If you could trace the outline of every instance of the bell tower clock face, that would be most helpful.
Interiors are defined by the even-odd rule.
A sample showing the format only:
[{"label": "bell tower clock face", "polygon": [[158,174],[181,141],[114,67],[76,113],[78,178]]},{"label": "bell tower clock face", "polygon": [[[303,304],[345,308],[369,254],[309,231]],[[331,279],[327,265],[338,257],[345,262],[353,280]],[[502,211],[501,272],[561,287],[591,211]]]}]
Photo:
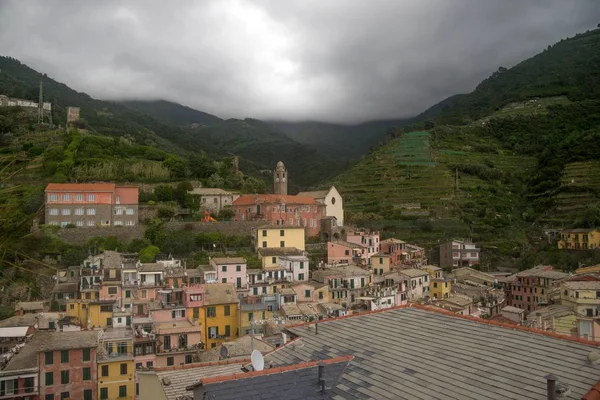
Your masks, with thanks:
[{"label": "bell tower clock face", "polygon": [[282,178],[282,182],[286,182],[286,178]]}]

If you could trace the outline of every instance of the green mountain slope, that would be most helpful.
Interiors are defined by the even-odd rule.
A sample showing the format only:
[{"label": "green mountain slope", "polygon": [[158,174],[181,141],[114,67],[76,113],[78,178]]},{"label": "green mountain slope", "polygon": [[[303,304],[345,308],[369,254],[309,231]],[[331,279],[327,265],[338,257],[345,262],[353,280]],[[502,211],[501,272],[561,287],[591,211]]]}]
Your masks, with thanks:
[{"label": "green mountain slope", "polygon": [[600,98],[600,29],[596,29],[564,40],[551,46],[539,54],[509,69],[502,68],[480,83],[472,93],[461,97],[452,107],[443,111],[438,118],[439,122],[456,124],[478,119],[489,114],[511,102],[532,99],[539,97],[565,96],[574,101]]},{"label": "green mountain slope", "polygon": [[525,267],[537,262],[555,263],[567,268],[576,267],[578,262],[594,262],[596,256],[583,253],[572,256],[556,251],[555,246],[542,239],[544,228],[557,229],[575,226],[600,226],[600,182],[595,177],[599,171],[600,137],[600,28],[563,41],[509,70],[502,70],[481,83],[474,92],[453,98],[450,104],[434,106],[439,114],[428,122],[418,122],[408,127],[391,131],[387,143],[379,147],[350,169],[332,180],[345,197],[345,204],[351,220],[388,231],[433,249],[439,239],[471,237],[486,249],[484,264]]},{"label": "green mountain slope", "polygon": [[182,126],[196,124],[206,125],[221,122],[222,118],[179,104],[163,100],[150,101],[133,100],[120,102],[127,107],[158,119],[175,125]]},{"label": "green mountain slope", "polygon": [[40,80],[44,86],[44,99],[53,103],[53,122],[58,124],[66,122],[66,106],[80,106],[84,125],[90,132],[113,137],[122,137],[141,145],[154,147],[189,159],[191,168],[198,163],[197,155],[203,153],[214,159],[236,155],[240,157],[240,165],[256,175],[270,181],[269,172],[259,172],[273,169],[277,161],[282,160],[290,170],[290,190],[304,190],[331,176],[346,165],[333,159],[331,163],[325,162],[325,156],[311,147],[297,142],[266,123],[256,120],[222,120],[217,117],[174,103],[163,101],[142,102],[138,101],[120,103],[96,100],[84,93],[80,93],[44,75],[9,57],[0,57],[0,94],[16,97],[37,100]]},{"label": "green mountain slope", "polygon": [[384,140],[387,130],[396,126],[404,126],[415,121],[411,119],[400,119],[396,120],[387,120],[371,121],[355,125],[348,125],[328,123],[313,121],[297,122],[273,121],[269,122],[290,137],[298,142],[316,147],[322,152],[329,155],[349,159],[355,159],[367,153],[371,147],[378,145]]},{"label": "green mountain slope", "polygon": [[186,132],[204,144],[208,148],[225,155],[240,155],[240,165],[243,170],[259,172],[263,169],[265,176],[271,179],[271,171],[279,160],[283,161],[289,171],[290,184],[288,190],[293,193],[302,190],[306,190],[321,180],[332,176],[348,166],[341,161],[325,156],[314,148],[297,142],[282,133],[270,124],[259,120],[251,119],[240,120],[236,119],[229,119],[221,123],[200,127],[186,128]]}]

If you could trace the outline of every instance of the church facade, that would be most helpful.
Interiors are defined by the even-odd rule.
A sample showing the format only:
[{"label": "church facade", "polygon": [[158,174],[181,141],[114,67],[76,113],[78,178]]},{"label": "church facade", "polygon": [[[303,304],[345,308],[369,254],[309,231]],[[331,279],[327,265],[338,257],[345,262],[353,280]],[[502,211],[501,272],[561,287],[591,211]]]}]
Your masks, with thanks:
[{"label": "church facade", "polygon": [[287,194],[288,174],[284,164],[279,161],[274,172],[274,194],[256,194],[239,196],[233,203],[234,220],[241,221],[264,221],[266,225],[293,226],[305,227],[307,236],[315,236],[319,235],[322,218],[326,216],[326,205],[310,196],[293,196]]}]

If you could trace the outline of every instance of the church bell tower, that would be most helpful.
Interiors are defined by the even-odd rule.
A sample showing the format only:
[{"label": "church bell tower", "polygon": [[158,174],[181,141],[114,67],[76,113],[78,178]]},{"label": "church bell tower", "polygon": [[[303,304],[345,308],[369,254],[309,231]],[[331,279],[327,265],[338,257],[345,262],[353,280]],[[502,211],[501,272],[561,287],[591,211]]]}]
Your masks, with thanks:
[{"label": "church bell tower", "polygon": [[287,183],[288,185],[287,176],[287,171],[283,162],[279,161],[274,172],[274,193],[281,195],[287,195]]}]

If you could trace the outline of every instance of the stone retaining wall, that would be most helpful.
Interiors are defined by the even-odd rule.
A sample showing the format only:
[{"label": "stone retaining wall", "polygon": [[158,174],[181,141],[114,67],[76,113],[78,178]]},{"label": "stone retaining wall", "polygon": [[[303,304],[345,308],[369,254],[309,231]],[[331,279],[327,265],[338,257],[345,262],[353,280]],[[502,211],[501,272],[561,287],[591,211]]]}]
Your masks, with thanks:
[{"label": "stone retaining wall", "polygon": [[[119,241],[127,243],[135,239],[143,238],[147,226],[141,224],[134,227],[122,227],[68,228],[60,229],[57,234],[64,242],[75,244],[82,244],[86,242],[91,238],[100,236],[101,237],[116,236]],[[252,229],[264,225],[264,222],[243,222],[239,221],[210,223],[196,222],[187,222],[176,221],[172,222],[166,222],[164,225],[166,231],[174,231],[186,229],[192,233],[209,232],[219,232],[227,235],[238,236],[249,236]]]}]

